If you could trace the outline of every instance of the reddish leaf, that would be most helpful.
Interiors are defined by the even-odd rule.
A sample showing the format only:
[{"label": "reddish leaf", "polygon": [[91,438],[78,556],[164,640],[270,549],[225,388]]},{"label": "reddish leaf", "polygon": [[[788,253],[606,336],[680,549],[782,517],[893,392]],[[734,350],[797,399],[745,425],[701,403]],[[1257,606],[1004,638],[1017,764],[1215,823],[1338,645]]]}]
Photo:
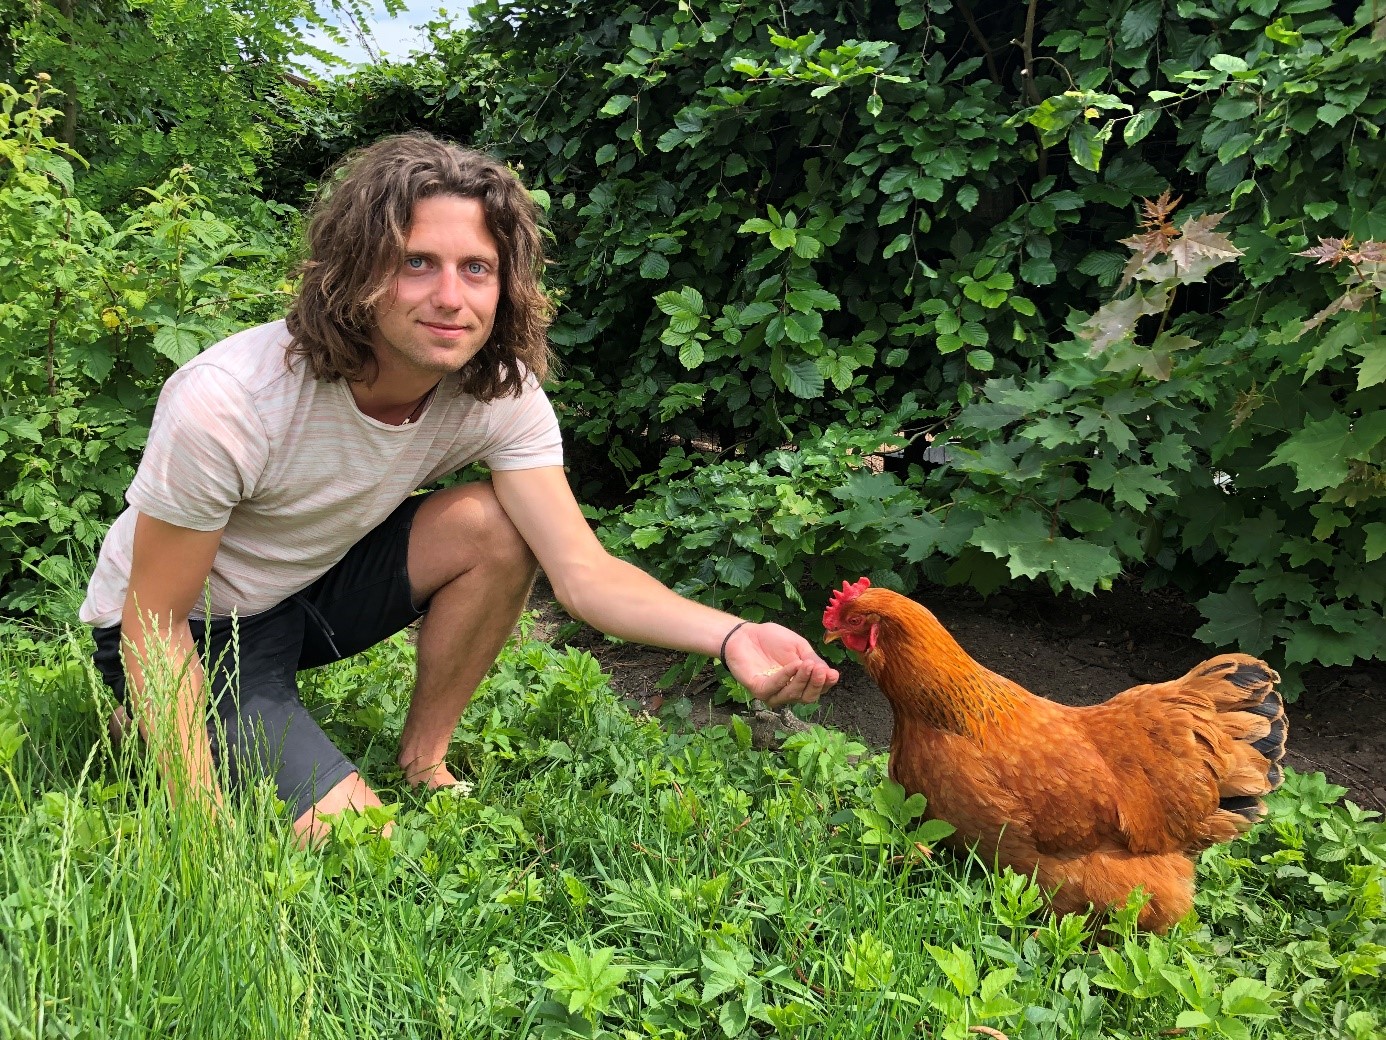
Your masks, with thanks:
[{"label": "reddish leaf", "polygon": [[[1170,253],[1181,272],[1202,269],[1203,275],[1213,266],[1242,255],[1242,251],[1233,244],[1226,234],[1213,230],[1226,213],[1217,213],[1189,219],[1181,226],[1179,238],[1170,245]],[[1199,265],[1195,263],[1201,258],[1212,259],[1218,262],[1211,265]]]}]

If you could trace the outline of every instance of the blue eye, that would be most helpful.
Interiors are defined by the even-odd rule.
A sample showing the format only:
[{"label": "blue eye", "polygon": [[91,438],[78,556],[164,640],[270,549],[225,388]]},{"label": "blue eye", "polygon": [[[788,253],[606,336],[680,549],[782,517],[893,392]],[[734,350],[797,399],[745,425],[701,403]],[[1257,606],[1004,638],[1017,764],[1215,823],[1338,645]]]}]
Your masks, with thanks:
[{"label": "blue eye", "polygon": [[405,258],[405,265],[411,270],[421,270],[426,262],[420,257],[414,256]]},{"label": "blue eye", "polygon": [[481,275],[486,272],[486,268],[484,264],[480,262],[474,261],[467,266],[471,274],[477,275]]}]

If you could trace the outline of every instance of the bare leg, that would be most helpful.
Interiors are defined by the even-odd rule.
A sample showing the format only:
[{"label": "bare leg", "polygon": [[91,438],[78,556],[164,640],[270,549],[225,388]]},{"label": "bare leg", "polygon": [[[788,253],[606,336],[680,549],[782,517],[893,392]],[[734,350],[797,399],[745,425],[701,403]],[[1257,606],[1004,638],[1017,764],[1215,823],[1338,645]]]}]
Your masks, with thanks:
[{"label": "bare leg", "polygon": [[409,782],[437,787],[456,782],[443,761],[459,717],[510,634],[526,602],[537,568],[536,560],[497,500],[489,483],[479,482],[438,492],[420,507],[411,529],[407,568],[416,602],[431,601],[419,635],[417,683],[401,738],[398,761]]},{"label": "bare leg", "polygon": [[[330,824],[322,817],[338,813],[348,808],[358,810],[382,804],[375,792],[368,786],[357,772],[353,772],[337,784],[294,822],[294,830],[301,846],[305,847],[319,843],[330,833]],[[388,824],[382,829],[382,834],[388,837],[392,826]]]}]

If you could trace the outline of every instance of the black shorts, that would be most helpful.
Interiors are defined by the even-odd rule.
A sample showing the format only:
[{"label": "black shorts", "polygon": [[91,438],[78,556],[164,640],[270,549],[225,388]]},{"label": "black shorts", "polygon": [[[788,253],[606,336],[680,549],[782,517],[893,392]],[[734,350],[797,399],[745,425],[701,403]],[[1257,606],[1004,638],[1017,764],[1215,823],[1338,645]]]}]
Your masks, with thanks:
[{"label": "black shorts", "polygon": [[[357,768],[329,739],[299,699],[295,672],[330,663],[358,653],[408,626],[427,611],[414,603],[407,571],[408,542],[414,516],[427,495],[413,495],[354,546],[333,568],[301,592],[262,613],[236,619],[190,620],[192,635],[210,682],[215,719],[209,711],[208,731],[216,761],[233,790],[270,775],[275,779],[278,797],[288,803],[294,820]],[[133,715],[120,654],[120,625],[95,630],[95,663],[103,678]]]}]

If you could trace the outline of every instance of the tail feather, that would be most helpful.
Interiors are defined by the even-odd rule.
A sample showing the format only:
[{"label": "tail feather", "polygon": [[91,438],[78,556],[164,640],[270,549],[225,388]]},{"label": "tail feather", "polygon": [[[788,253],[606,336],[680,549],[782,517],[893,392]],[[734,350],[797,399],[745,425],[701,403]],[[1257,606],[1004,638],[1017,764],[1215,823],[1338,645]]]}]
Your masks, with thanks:
[{"label": "tail feather", "polygon": [[1228,654],[1209,660],[1192,671],[1188,679],[1208,697],[1216,713],[1212,719],[1222,738],[1214,741],[1220,751],[1213,758],[1220,803],[1201,828],[1207,844],[1229,840],[1252,827],[1265,813],[1263,797],[1278,788],[1283,780],[1282,760],[1288,731],[1282,700],[1275,687],[1281,677],[1262,661],[1242,654]]}]

